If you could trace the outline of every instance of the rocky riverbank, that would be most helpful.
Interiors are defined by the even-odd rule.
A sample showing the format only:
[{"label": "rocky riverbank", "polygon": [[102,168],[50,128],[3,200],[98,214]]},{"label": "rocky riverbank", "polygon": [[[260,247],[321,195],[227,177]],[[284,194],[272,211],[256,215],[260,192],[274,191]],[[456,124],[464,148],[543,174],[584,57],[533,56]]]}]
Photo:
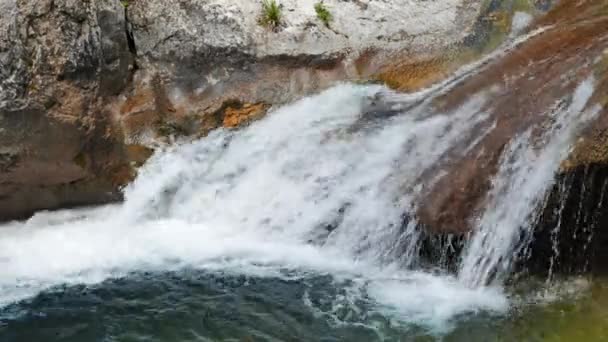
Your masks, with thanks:
[{"label": "rocky riverbank", "polygon": [[[463,40],[471,32],[481,7],[478,1],[456,0],[438,2],[382,1],[325,1],[334,18],[327,26],[316,17],[313,1],[281,0],[282,18],[279,27],[271,28],[260,25],[261,4],[256,1],[139,1],[7,0],[0,3],[0,220],[25,217],[36,210],[106,202],[120,198],[120,188],[133,178],[137,166],[147,159],[153,148],[183,136],[200,136],[217,127],[234,127],[263,115],[269,107],[327,87],[338,81],[373,79],[385,71],[385,67],[396,60],[421,61],[440,55]],[[414,75],[416,86],[424,84],[425,75]]]},{"label": "rocky riverbank", "polygon": [[[478,126],[480,143],[461,159],[445,165],[446,176],[433,183],[416,212],[421,224],[432,232],[460,234],[468,232],[484,201],[502,151],[507,142],[525,127],[544,118],[541,111],[570,92],[585,78],[594,74],[600,84],[592,102],[605,104],[606,7],[601,1],[563,2],[547,13],[549,3],[508,1],[483,2],[466,0],[412,2],[403,0],[324,1],[333,18],[327,25],[316,16],[314,1],[281,0],[281,23],[274,28],[260,24],[261,3],[250,1],[133,0],[129,1],[13,0],[0,3],[0,196],[0,220],[28,217],[34,211],[119,200],[121,188],[133,179],[137,169],[157,147],[184,138],[201,136],[218,127],[234,128],[263,116],[273,105],[284,103],[343,81],[381,81],[399,90],[413,91],[444,78],[458,66],[484,55],[505,39],[533,29],[545,28],[545,32],[538,34],[434,102],[438,111],[454,109],[471,93],[491,88],[496,99],[489,110],[494,118],[494,127]],[[606,116],[604,112],[564,165],[564,175],[587,165],[603,165],[606,159],[605,146]]]}]

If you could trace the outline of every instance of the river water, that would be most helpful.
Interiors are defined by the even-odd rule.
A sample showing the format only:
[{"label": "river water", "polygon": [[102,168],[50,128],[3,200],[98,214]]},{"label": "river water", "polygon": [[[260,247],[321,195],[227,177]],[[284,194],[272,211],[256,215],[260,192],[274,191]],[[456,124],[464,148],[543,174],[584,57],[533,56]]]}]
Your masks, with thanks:
[{"label": "river water", "polygon": [[[595,86],[593,78],[583,81],[565,105],[554,108],[543,134],[532,139],[530,131],[515,137],[505,152],[488,201],[456,272],[420,263],[420,232],[410,215],[424,192],[442,173],[441,165],[478,145],[474,127],[492,127],[492,117],[483,110],[491,103],[492,89],[472,95],[459,107],[444,113],[434,111],[427,100],[473,70],[468,68],[432,90],[410,95],[395,94],[382,87],[344,84],[273,111],[264,119],[238,131],[219,130],[198,141],[186,142],[159,151],[141,170],[137,180],[125,189],[125,203],[101,207],[40,213],[25,222],[8,223],[0,229],[0,341],[483,341],[574,341],[563,336],[579,336],[600,341],[608,314],[599,304],[607,300],[602,282],[568,278],[552,284],[531,280],[515,287],[502,284],[511,270],[511,256],[523,247],[519,237],[531,230],[526,224],[553,182],[554,176],[576,133],[598,112],[586,106]],[[452,147],[464,145],[460,152]]]}]

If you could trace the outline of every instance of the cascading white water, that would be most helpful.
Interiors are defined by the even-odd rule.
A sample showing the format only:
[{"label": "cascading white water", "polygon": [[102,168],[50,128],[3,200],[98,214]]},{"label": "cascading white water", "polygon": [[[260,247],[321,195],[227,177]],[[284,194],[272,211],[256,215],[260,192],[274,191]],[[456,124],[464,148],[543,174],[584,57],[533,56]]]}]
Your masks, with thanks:
[{"label": "cascading white water", "polygon": [[600,111],[599,106],[584,110],[594,91],[594,80],[590,77],[576,88],[569,105],[565,106],[560,100],[550,114],[551,126],[542,130],[541,136],[533,136],[533,127],[514,139],[503,154],[499,171],[493,182],[493,187],[483,214],[476,223],[476,230],[468,245],[460,267],[459,278],[470,286],[482,286],[493,280],[500,281],[509,272],[514,256],[525,246],[533,228],[534,216],[546,193],[553,183],[560,164],[567,156],[576,133]]},{"label": "cascading white water", "polygon": [[[173,147],[155,155],[142,170],[136,181],[126,189],[125,204],[94,209],[39,214],[27,222],[4,226],[0,231],[0,302],[5,303],[28,297],[51,286],[66,283],[91,283],[137,270],[165,270],[188,267],[279,276],[282,269],[327,273],[360,281],[382,305],[399,306],[398,310],[410,319],[437,324],[460,312],[480,308],[496,309],[505,307],[504,298],[494,289],[468,289],[450,276],[438,276],[406,270],[414,256],[398,258],[415,249],[417,230],[402,228],[403,214],[415,204],[416,182],[425,171],[431,169],[450,147],[469,136],[471,128],[488,117],[479,111],[487,99],[483,94],[473,96],[461,107],[451,113],[430,115],[421,108],[393,117],[378,118],[373,114],[363,114],[370,100],[380,92],[388,93],[386,89],[376,86],[342,85],[270,113],[268,117],[240,131],[218,130],[202,140]],[[417,104],[421,98],[410,96],[400,100]],[[435,306],[418,306],[421,297]],[[463,300],[444,300],[450,292]],[[414,189],[404,195],[402,189]]]},{"label": "cascading white water", "polygon": [[[239,131],[217,130],[204,139],[159,151],[140,171],[138,179],[125,190],[126,199],[123,204],[90,209],[40,213],[27,222],[4,225],[0,230],[0,305],[27,298],[59,284],[96,283],[108,278],[126,276],[133,271],[163,271],[186,267],[282,278],[285,269],[298,273],[316,273],[354,280],[382,307],[391,309],[409,321],[441,327],[455,315],[480,309],[503,310],[508,305],[500,287],[481,287],[497,269],[508,269],[507,255],[516,247],[516,235],[535,205],[536,197],[547,188],[574,131],[590,115],[578,117],[592,90],[592,80],[581,85],[568,109],[556,111],[554,129],[549,130],[538,149],[529,146],[529,133],[517,138],[505,157],[487,208],[464,258],[459,277],[412,271],[419,233],[412,218],[404,228],[404,213],[412,212],[422,188],[442,173],[440,166],[454,146],[466,144],[463,154],[482,140],[472,135],[476,127],[485,127],[484,134],[495,127],[484,109],[491,102],[491,92],[472,94],[462,106],[448,113],[436,113],[429,104],[434,96],[446,91],[493,59],[538,32],[532,32],[436,87],[413,95],[398,95],[378,86],[342,85],[271,112],[268,117]],[[371,102],[379,94],[396,107],[375,109]]]}]

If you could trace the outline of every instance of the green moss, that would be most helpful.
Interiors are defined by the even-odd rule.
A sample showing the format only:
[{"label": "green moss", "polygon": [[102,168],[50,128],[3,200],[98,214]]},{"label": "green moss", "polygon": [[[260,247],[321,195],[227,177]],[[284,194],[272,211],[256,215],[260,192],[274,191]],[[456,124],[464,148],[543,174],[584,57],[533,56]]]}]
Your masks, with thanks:
[{"label": "green moss", "polygon": [[482,50],[482,54],[485,54],[490,52],[494,50],[500,46],[504,40],[505,36],[504,33],[494,30],[489,34],[489,38],[487,42],[484,46]]},{"label": "green moss", "polygon": [[333,17],[331,13],[322,1],[321,1],[317,3],[316,3],[314,7],[318,19],[327,27],[329,27],[331,22],[333,19]]},{"label": "green moss", "polygon": [[487,20],[491,22],[487,31],[487,38],[484,44],[480,48],[481,55],[487,53],[495,49],[503,43],[511,31],[512,20],[515,12],[524,12],[534,14],[535,10],[534,0],[504,0],[493,6],[492,0],[484,0],[482,4],[482,9],[481,13],[485,13],[482,20]]},{"label": "green moss", "polygon": [[512,9],[513,12],[525,12],[530,13],[534,11],[534,7],[532,3],[528,0],[513,0]]},{"label": "green moss", "polygon": [[262,0],[262,13],[259,21],[261,25],[273,28],[277,28],[281,24],[282,16],[282,6],[278,4],[276,0]]},{"label": "green moss", "polygon": [[515,319],[510,330],[516,335],[518,341],[560,342],[567,341],[606,341],[608,337],[608,312],[607,308],[608,300],[608,289],[605,278],[601,280],[595,280],[589,289],[581,289],[573,296],[564,295],[558,300],[545,305],[532,306],[524,310],[524,314]]},{"label": "green moss", "polygon": [[486,41],[481,48],[481,53],[484,54],[490,52],[494,50],[498,47],[504,42],[510,31],[510,25],[512,16],[508,13],[504,11],[493,12],[491,18],[487,19],[492,21],[491,27],[488,31],[488,37]]}]

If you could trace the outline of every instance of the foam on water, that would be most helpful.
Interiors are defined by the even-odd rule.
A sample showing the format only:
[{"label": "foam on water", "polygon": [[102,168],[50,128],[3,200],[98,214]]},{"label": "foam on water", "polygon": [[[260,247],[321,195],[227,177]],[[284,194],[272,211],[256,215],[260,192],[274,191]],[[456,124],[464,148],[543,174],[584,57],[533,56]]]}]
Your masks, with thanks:
[{"label": "foam on water", "polygon": [[444,332],[451,328],[451,320],[455,315],[476,313],[480,311],[501,312],[508,308],[509,304],[503,290],[499,287],[469,288],[455,278],[449,277],[440,277],[422,272],[412,272],[405,277],[401,278],[390,278],[380,282],[374,282],[368,290],[371,296],[384,308],[404,321],[434,328],[436,332]]},{"label": "foam on water", "polygon": [[[126,189],[125,204],[92,209],[40,213],[25,223],[17,223],[0,228],[0,303],[5,304],[28,297],[59,284],[95,283],[107,278],[125,276],[130,272],[144,270],[161,271],[187,267],[277,277],[286,269],[302,274],[315,273],[350,279],[361,279],[382,306],[405,312],[404,317],[432,325],[447,321],[454,314],[469,310],[503,308],[504,298],[491,289],[472,290],[456,286],[453,278],[403,271],[412,259],[396,257],[414,249],[416,230],[402,230],[403,213],[414,204],[416,190],[404,195],[403,188],[414,189],[419,176],[434,165],[452,145],[467,137],[469,128],[487,118],[480,110],[487,98],[482,94],[474,96],[454,113],[431,115],[420,110],[390,118],[377,119],[361,116],[368,98],[385,89],[375,86],[342,85],[274,111],[265,119],[239,131],[219,130],[202,140],[173,147],[155,155],[142,170],[136,181]],[[440,306],[420,306],[419,298],[424,298]],[[453,293],[449,303],[443,303],[446,293]]]}]

